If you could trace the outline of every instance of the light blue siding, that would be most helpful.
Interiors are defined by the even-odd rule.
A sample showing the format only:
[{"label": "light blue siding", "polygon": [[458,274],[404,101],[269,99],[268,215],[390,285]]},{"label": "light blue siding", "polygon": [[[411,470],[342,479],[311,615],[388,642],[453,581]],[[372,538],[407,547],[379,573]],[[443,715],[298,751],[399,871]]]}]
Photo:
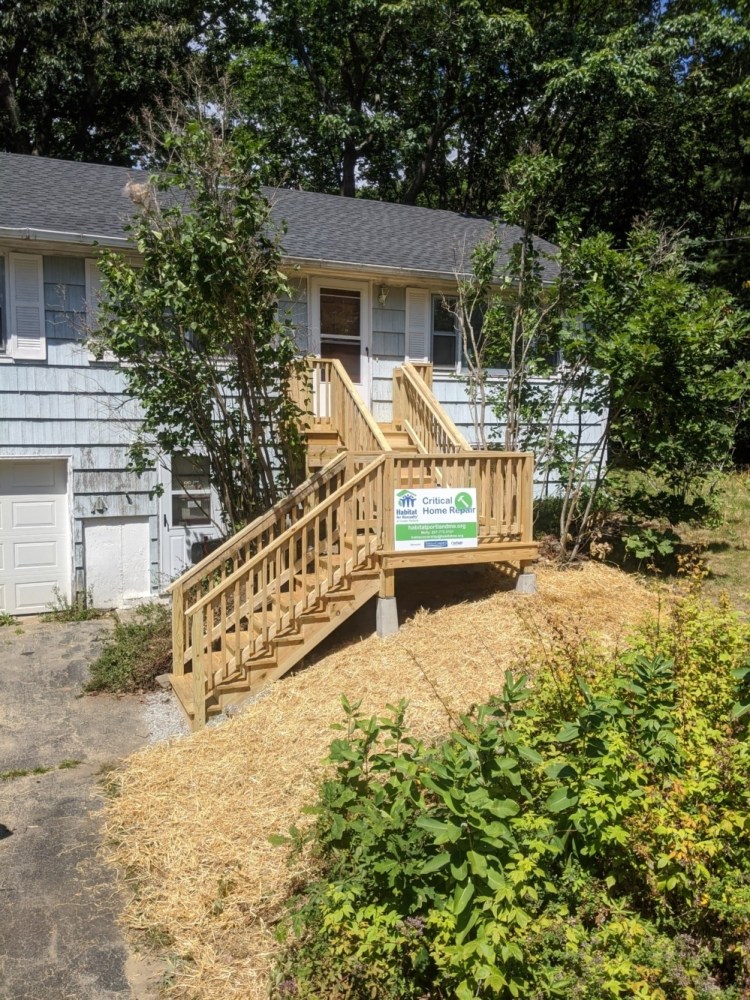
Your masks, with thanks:
[{"label": "light blue siding", "polygon": [[309,349],[308,318],[307,289],[307,281],[303,279],[289,279],[290,297],[280,298],[278,305],[278,312],[280,319],[290,322],[295,329],[295,340],[301,353],[307,353]]},{"label": "light blue siding", "polygon": [[0,460],[14,456],[47,458],[62,457],[69,459],[72,472],[74,587],[77,592],[86,591],[83,522],[96,517],[150,517],[150,567],[153,593],[158,592],[160,580],[158,542],[158,500],[149,496],[156,483],[153,474],[140,478],[127,471],[127,453],[139,425],[137,404],[125,397],[123,375],[114,365],[95,363],[79,341],[85,292],[83,259],[44,257],[46,331],[48,339],[47,364],[26,362],[0,363]]}]

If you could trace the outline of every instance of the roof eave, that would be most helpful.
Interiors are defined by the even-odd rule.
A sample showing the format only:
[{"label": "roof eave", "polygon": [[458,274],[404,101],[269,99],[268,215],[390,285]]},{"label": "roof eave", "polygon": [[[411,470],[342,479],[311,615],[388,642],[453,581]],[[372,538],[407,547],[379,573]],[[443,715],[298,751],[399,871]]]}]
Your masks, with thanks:
[{"label": "roof eave", "polygon": [[417,279],[451,281],[459,277],[467,276],[469,272],[453,272],[438,270],[408,268],[391,265],[383,265],[342,260],[333,260],[324,258],[306,257],[284,254],[284,262],[301,268],[328,271],[347,271],[386,277],[399,277]]},{"label": "roof eave", "polygon": [[0,226],[0,238],[29,241],[55,242],[88,246],[97,245],[105,247],[123,247],[132,245],[132,241],[126,237],[98,234],[69,232],[54,230],[48,230],[30,227],[14,227]]}]

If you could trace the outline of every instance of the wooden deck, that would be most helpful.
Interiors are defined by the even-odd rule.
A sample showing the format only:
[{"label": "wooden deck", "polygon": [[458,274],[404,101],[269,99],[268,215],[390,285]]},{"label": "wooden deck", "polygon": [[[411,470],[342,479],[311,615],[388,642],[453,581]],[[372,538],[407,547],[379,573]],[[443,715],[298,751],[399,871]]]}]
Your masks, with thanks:
[{"label": "wooden deck", "polygon": [[[529,453],[473,452],[430,391],[431,367],[406,364],[395,372],[393,423],[379,426],[360,399],[339,360],[311,359],[311,379],[295,388],[296,397],[308,412],[308,479],[280,503],[230,539],[171,586],[173,613],[173,687],[195,728],[203,727],[208,716],[250,696],[288,671],[373,596],[393,597],[396,570],[407,567],[506,561],[522,569],[537,557],[532,535],[533,460]],[[475,548],[399,552],[395,543],[394,498],[395,490],[433,487],[477,489],[477,543]]]}]

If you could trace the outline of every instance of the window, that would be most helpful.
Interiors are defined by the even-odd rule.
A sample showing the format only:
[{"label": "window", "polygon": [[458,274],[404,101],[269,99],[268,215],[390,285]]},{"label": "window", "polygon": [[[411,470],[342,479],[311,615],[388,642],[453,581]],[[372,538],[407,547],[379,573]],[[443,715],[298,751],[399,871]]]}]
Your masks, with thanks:
[{"label": "window", "polygon": [[209,467],[208,459],[204,457],[175,456],[172,460],[171,487],[172,495],[172,526],[203,526],[211,524],[211,497]]},{"label": "window", "polygon": [[361,300],[360,291],[322,287],[320,291],[320,336],[321,358],[339,358],[354,383],[361,383]]},{"label": "window", "polygon": [[457,346],[458,340],[456,319],[447,306],[455,304],[456,299],[435,295],[433,299],[432,320],[432,355],[434,367],[443,368],[455,368],[457,361]]},{"label": "window", "polygon": [[88,317],[86,295],[91,293],[96,270],[94,261],[78,257],[10,252],[6,255],[0,255],[0,353],[11,359],[45,361],[47,357],[48,341],[79,340],[85,332]]}]

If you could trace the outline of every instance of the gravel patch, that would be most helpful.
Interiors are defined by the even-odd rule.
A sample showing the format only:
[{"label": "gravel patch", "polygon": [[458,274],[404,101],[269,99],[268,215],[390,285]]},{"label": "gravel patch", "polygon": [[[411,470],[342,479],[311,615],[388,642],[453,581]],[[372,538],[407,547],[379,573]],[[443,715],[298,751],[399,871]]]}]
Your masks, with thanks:
[{"label": "gravel patch", "polygon": [[173,738],[189,735],[190,727],[187,720],[178,703],[176,696],[170,692],[159,691],[143,695],[144,718],[148,731],[148,742],[154,744]]}]

